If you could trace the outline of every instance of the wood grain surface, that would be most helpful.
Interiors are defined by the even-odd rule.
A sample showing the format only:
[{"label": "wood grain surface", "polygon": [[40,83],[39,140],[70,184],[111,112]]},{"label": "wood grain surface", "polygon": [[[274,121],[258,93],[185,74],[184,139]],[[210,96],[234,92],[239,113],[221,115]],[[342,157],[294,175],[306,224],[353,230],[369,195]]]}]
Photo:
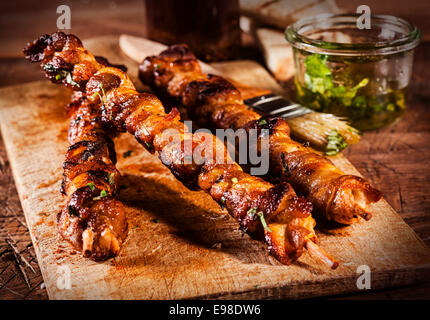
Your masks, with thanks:
[{"label": "wood grain surface", "polygon": [[[116,143],[120,159],[119,168],[123,175],[121,198],[127,204],[131,228],[129,237],[119,257],[106,263],[95,263],[84,259],[59,238],[55,229],[55,215],[64,203],[58,193],[67,127],[62,108],[67,101],[68,91],[43,81],[1,90],[0,98],[2,131],[27,221],[50,298],[174,298],[207,297],[253,298],[266,297],[304,297],[355,291],[356,267],[365,263],[373,269],[372,284],[374,289],[405,284],[427,275],[429,260],[429,250],[383,200],[376,206],[374,220],[340,230],[320,234],[322,245],[336,254],[343,265],[334,272],[330,272],[305,255],[296,264],[287,267],[280,265],[266,254],[263,244],[242,235],[232,219],[223,214],[207,195],[188,191],[170,175],[154,156],[143,151],[130,136],[123,135]],[[106,37],[103,41],[86,42],[90,49],[117,62],[121,54]],[[246,78],[252,79],[257,69],[261,80],[262,69],[251,62],[239,62],[225,66],[224,71],[254,72]],[[59,266],[70,266],[72,290],[60,290],[57,285]],[[345,171],[356,172],[341,156],[334,160]],[[127,150],[133,150],[131,158],[120,157]],[[137,70],[126,59],[132,74]]]}]

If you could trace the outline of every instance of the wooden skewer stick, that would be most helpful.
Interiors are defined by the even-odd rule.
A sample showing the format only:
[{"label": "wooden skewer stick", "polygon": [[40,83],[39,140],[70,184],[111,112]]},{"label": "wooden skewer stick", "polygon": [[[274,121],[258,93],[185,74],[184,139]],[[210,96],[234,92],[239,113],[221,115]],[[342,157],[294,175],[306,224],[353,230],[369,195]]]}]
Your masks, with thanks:
[{"label": "wooden skewer stick", "polygon": [[332,269],[336,269],[338,267],[339,263],[332,257],[326,252],[311,240],[307,240],[305,246],[308,251],[311,255],[324,263]]},{"label": "wooden skewer stick", "polygon": [[91,229],[87,228],[82,234],[82,239],[83,243],[82,250],[84,256],[89,257],[90,257],[92,252],[94,239],[94,234]]}]

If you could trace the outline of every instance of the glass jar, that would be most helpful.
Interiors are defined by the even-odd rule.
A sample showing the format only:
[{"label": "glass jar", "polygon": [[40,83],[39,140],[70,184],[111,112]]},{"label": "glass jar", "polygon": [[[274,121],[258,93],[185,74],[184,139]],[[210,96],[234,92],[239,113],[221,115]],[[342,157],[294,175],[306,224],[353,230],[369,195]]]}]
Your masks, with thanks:
[{"label": "glass jar", "polygon": [[286,38],[292,44],[295,64],[295,81],[298,102],[317,111],[331,113],[348,118],[352,126],[362,131],[376,129],[395,122],[405,111],[409,83],[411,78],[414,48],[419,44],[420,34],[419,29],[402,19],[385,15],[371,15],[371,29],[361,29],[357,27],[358,14],[344,14],[338,15],[325,14],[303,19],[286,28]]},{"label": "glass jar", "polygon": [[241,43],[239,21],[239,7],[238,0],[189,0],[185,1],[171,0],[145,0],[146,22],[145,36],[153,40],[167,44],[184,43],[189,45],[198,58],[207,61],[214,61],[225,60],[235,58]]}]

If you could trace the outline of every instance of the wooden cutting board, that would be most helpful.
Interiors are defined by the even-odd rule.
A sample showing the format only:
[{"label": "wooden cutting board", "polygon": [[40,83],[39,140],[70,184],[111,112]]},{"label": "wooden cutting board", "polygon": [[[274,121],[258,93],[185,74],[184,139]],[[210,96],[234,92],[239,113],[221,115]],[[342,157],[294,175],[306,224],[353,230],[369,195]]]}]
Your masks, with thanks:
[{"label": "wooden cutting board", "polygon": [[[83,258],[58,236],[56,229],[56,215],[64,204],[64,199],[59,192],[66,143],[67,121],[63,109],[69,98],[69,92],[60,86],[41,81],[0,89],[0,125],[23,208],[50,299],[170,299],[193,298],[300,298],[358,291],[356,284],[358,266],[367,265],[371,271],[371,289],[378,289],[409,284],[428,277],[430,266],[430,250],[383,199],[375,207],[373,220],[336,230],[319,232],[321,245],[335,256],[342,263],[335,272],[317,263],[306,253],[292,266],[283,266],[267,254],[265,245],[241,233],[235,221],[223,212],[206,193],[189,191],[173,178],[169,171],[161,165],[157,157],[146,152],[130,135],[124,134],[115,141],[119,157],[118,167],[122,174],[120,199],[126,204],[130,228],[129,236],[118,257],[107,262],[97,263]],[[215,65],[220,71],[237,80],[246,80],[246,84],[253,85],[266,84],[278,90],[276,83],[261,66],[248,60]],[[136,75],[137,65],[120,52],[117,37],[106,37],[86,41],[86,46],[96,54],[106,56],[113,62],[127,64],[131,76]],[[353,166],[341,155],[332,160],[347,173],[358,174]],[[124,158],[123,153],[132,149],[131,156]]]}]

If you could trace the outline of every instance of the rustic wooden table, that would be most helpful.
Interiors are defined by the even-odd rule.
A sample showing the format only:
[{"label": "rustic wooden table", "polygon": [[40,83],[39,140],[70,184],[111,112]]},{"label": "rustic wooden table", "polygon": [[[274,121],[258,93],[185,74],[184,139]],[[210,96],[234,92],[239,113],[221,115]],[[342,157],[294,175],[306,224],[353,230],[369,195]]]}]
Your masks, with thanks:
[{"label": "rustic wooden table", "polygon": [[[383,191],[385,198],[426,243],[430,246],[430,189],[428,185],[430,178],[430,113],[427,109],[430,105],[430,70],[427,65],[430,60],[430,43],[423,43],[417,48],[413,78],[411,82],[409,107],[401,120],[393,126],[365,134],[360,143],[349,148],[344,152],[350,161],[378,188]],[[0,138],[0,299],[44,299],[48,298],[19,200],[4,144]],[[11,29],[11,21],[26,20],[25,15],[30,21],[35,21],[33,8],[29,5],[25,12],[17,10],[1,17],[0,22],[0,56],[5,57],[0,59],[0,87],[43,79],[37,66],[28,64],[22,57],[11,57],[10,52],[17,52],[16,48],[24,43],[23,39],[31,39],[38,33],[53,30],[54,25],[48,25],[44,21],[55,21],[55,10],[48,11],[48,5],[36,8],[39,12],[44,10],[50,14],[49,19],[41,19],[31,28],[23,27],[19,30]],[[109,14],[110,24],[108,28],[102,23],[95,23],[92,19],[92,28],[88,27],[87,18],[98,9],[93,6],[74,7],[74,24],[78,26],[71,31],[84,38],[97,35],[127,33],[141,35],[142,18],[135,14],[141,7],[141,1],[130,0],[125,3],[112,2]],[[430,283],[423,283],[418,286],[336,297],[336,299],[430,299]],[[260,61],[259,52],[244,50],[246,59],[253,55]],[[9,36],[18,33],[20,37]],[[283,84],[288,89],[291,84]],[[122,15],[114,14],[120,10]],[[81,14],[77,14],[77,10],[82,10]]]}]

